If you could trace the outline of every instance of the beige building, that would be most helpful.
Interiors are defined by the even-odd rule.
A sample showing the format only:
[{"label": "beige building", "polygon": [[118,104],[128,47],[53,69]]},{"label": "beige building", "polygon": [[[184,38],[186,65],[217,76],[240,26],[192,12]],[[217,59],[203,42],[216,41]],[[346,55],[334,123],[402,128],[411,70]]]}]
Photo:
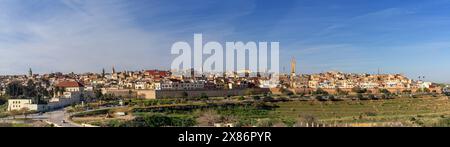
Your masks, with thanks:
[{"label": "beige building", "polygon": [[25,108],[29,110],[27,111],[42,111],[46,108],[42,105],[34,104],[33,103],[31,99],[12,99],[8,100],[8,106],[7,110],[10,111],[15,111],[13,110],[19,111],[24,109]]}]

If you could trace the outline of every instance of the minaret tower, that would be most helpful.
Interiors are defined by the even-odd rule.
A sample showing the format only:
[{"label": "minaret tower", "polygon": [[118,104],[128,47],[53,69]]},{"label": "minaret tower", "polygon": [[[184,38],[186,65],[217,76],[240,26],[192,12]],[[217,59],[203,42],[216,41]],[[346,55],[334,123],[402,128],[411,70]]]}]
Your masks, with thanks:
[{"label": "minaret tower", "polygon": [[291,63],[291,76],[296,76],[296,59],[294,58],[292,58]]},{"label": "minaret tower", "polygon": [[296,59],[293,57],[291,61],[291,66],[290,64],[291,68],[290,81],[290,86],[291,88],[295,88],[296,86],[295,82],[296,70]]},{"label": "minaret tower", "polygon": [[33,75],[32,69],[30,68],[29,67],[29,72],[28,73],[29,77],[32,77]]}]

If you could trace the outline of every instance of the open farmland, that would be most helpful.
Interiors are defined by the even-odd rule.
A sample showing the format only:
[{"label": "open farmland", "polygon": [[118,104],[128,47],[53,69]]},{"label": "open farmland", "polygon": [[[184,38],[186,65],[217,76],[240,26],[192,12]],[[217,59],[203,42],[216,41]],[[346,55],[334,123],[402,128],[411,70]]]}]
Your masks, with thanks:
[{"label": "open farmland", "polygon": [[[264,104],[272,108],[262,108],[255,104],[243,106],[218,106],[198,107],[203,105],[198,104],[194,105],[183,104],[179,105],[167,105],[155,106],[139,108],[116,110],[114,109],[109,111],[111,118],[105,118],[105,113],[95,116],[86,117],[78,116],[75,121],[88,122],[94,122],[93,124],[104,126],[127,126],[131,123],[136,124],[142,121],[135,118],[152,119],[153,116],[162,117],[165,119],[176,119],[179,121],[189,121],[189,125],[196,126],[200,126],[211,125],[217,123],[234,123],[238,126],[292,126],[309,127],[313,124],[318,124],[328,126],[405,126],[409,127],[422,126],[450,126],[450,102],[447,97],[442,96],[436,97],[429,96],[422,98],[404,98],[377,100],[356,100],[334,101],[293,101],[268,103]],[[117,111],[127,112],[128,116],[124,117],[113,117],[113,113]],[[175,106],[177,106],[177,109],[171,109]],[[174,125],[174,123],[169,123],[169,125]],[[92,118],[98,117],[97,120]],[[164,126],[164,124],[159,125]]]},{"label": "open farmland", "polygon": [[419,99],[405,98],[386,100],[351,101],[330,102],[320,102],[316,101],[300,102],[302,101],[277,103],[278,107],[271,114],[272,117],[279,117],[296,118],[304,116],[312,117],[318,123],[330,124],[361,123],[400,123],[406,126],[446,126],[447,118],[450,118],[450,103],[447,97],[439,97],[435,98],[423,98]]}]

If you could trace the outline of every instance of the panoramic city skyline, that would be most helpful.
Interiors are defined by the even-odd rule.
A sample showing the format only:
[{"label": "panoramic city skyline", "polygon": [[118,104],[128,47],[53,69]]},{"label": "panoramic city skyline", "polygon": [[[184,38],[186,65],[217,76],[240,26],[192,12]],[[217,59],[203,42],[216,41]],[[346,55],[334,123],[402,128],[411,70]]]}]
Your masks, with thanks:
[{"label": "panoramic city skyline", "polygon": [[169,69],[170,62],[176,57],[170,54],[171,45],[178,41],[192,42],[192,36],[196,33],[203,33],[205,41],[217,41],[223,43],[227,41],[280,41],[280,72],[289,72],[289,62],[292,57],[297,58],[297,68],[299,73],[315,73],[333,70],[356,73],[377,73],[379,69],[384,73],[402,73],[413,79],[424,75],[428,81],[449,83],[449,70],[444,68],[450,61],[446,56],[450,53],[449,46],[450,22],[447,15],[450,0],[396,2],[384,0],[375,2],[354,0],[318,2],[314,1],[287,1],[280,3],[265,0],[231,1],[137,1],[115,0],[108,1],[70,0],[55,1],[51,0],[36,1],[10,0],[0,0],[0,63],[0,74],[25,74],[30,67],[36,73],[63,72],[100,72],[102,68],[110,69],[114,65],[118,70]]}]

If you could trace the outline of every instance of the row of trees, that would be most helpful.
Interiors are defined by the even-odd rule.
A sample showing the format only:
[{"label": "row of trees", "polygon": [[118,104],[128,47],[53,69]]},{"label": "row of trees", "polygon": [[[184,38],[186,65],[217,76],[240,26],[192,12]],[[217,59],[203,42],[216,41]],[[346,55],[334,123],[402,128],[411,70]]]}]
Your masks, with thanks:
[{"label": "row of trees", "polygon": [[27,85],[24,85],[18,81],[14,81],[8,84],[5,89],[6,95],[12,98],[16,98],[33,99],[38,103],[45,103],[43,100],[44,97],[49,97],[51,96],[53,92],[49,91],[40,84],[36,84],[33,80],[28,80],[26,84]]},{"label": "row of trees", "polygon": [[[365,88],[356,87],[352,88],[351,92],[358,94],[373,94],[373,91],[367,89]],[[318,90],[312,92],[311,94],[316,95],[328,95],[330,94],[326,91],[320,88],[316,89]],[[337,88],[336,91],[336,95],[349,95],[349,92],[347,91],[345,91],[339,88]],[[419,89],[415,92],[421,93],[420,92],[424,93],[428,93],[431,92],[430,89],[426,88],[422,88],[424,89]],[[384,94],[391,94],[391,92],[389,90],[385,89],[379,89],[379,93]],[[413,92],[410,90],[404,90],[400,93],[404,93],[409,94]]]}]

